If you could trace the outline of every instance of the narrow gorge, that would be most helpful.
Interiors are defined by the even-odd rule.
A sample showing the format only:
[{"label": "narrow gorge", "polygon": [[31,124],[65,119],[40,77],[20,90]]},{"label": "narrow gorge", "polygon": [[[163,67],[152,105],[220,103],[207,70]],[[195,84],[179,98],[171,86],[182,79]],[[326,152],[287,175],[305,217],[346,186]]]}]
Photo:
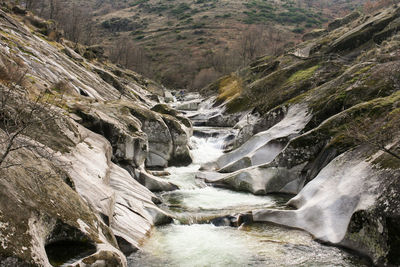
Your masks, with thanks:
[{"label": "narrow gorge", "polygon": [[[128,266],[296,266],[300,265],[313,266],[367,266],[368,261],[336,248],[322,245],[313,240],[311,236],[303,231],[286,228],[271,224],[253,223],[247,211],[267,208],[281,210],[292,209],[285,204],[290,199],[290,195],[284,194],[275,194],[267,196],[260,196],[213,186],[204,176],[218,178],[222,173],[198,170],[211,163],[219,162],[230,153],[224,154],[239,130],[232,127],[208,126],[210,119],[221,113],[221,107],[212,107],[216,98],[199,101],[202,96],[189,94],[184,102],[173,103],[175,108],[182,110],[193,122],[193,136],[190,143],[192,148],[193,163],[184,167],[170,167],[165,170],[170,174],[164,178],[177,185],[179,189],[174,191],[158,193],[163,203],[161,207],[174,217],[174,223],[158,227],[152,231],[149,239],[144,242],[141,250],[128,258]],[[263,150],[266,160],[271,160],[279,148]],[[283,128],[290,127],[292,121],[280,123]],[[241,118],[242,123],[248,120],[248,114]],[[277,137],[285,134],[280,131],[276,131]],[[261,138],[267,143],[267,138]]]},{"label": "narrow gorge", "polygon": [[18,6],[2,3],[0,17],[0,266],[337,266],[399,266],[400,261],[400,7],[395,5],[368,16],[355,12],[305,36],[305,41],[277,56],[260,57],[249,65],[212,83],[197,93],[186,90],[171,90],[134,72],[108,62],[102,46],[86,46],[56,37],[61,35],[53,21],[44,20]]}]

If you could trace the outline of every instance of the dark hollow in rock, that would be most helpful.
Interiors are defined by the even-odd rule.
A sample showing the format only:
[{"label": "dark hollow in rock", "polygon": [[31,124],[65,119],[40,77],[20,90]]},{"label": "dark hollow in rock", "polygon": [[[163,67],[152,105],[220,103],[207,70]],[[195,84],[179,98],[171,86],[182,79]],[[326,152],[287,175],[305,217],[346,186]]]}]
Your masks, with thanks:
[{"label": "dark hollow in rock", "polygon": [[123,238],[119,236],[115,236],[118,243],[118,245],[121,251],[127,256],[128,256],[137,251],[138,249],[135,247],[130,243]]},{"label": "dark hollow in rock", "polygon": [[100,216],[103,222],[108,226],[110,226],[110,223],[109,216],[105,215],[107,214],[101,213],[100,212]]},{"label": "dark hollow in rock", "polygon": [[390,245],[388,257],[389,262],[395,266],[400,266],[400,226],[399,222],[400,218],[398,217],[396,218],[387,218],[386,221],[388,231],[389,243],[389,247]]},{"label": "dark hollow in rock", "polygon": [[83,258],[92,254],[96,252],[96,246],[90,242],[76,241],[65,240],[63,241],[59,241],[46,245],[45,248],[49,261],[53,266],[60,266],[69,261],[74,259],[78,259]]},{"label": "dark hollow in rock", "polygon": [[84,96],[89,97],[89,95],[85,90],[81,89],[79,89],[79,91],[80,95]]},{"label": "dark hollow in rock", "polygon": [[59,220],[56,224],[51,234],[47,238],[45,247],[46,253],[50,263],[54,266],[60,266],[65,263],[72,260],[78,260],[85,257],[89,256],[97,251],[95,243],[91,240],[88,236],[78,229],[67,224],[66,224]]}]

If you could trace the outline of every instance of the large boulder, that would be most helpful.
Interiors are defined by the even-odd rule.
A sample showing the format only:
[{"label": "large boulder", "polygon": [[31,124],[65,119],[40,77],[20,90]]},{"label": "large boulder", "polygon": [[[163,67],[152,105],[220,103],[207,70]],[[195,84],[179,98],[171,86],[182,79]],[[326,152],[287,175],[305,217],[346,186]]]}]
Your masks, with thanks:
[{"label": "large boulder", "polygon": [[299,133],[311,119],[306,107],[302,106],[292,106],[289,109],[285,117],[278,123],[267,130],[259,133],[253,136],[240,147],[230,152],[223,155],[217,159],[215,163],[208,163],[203,166],[203,169],[213,169],[225,172],[229,172],[252,166],[265,164],[274,159],[276,155],[280,153],[282,146],[280,141],[277,141],[285,137],[292,136]]},{"label": "large boulder", "polygon": [[129,110],[132,115],[140,120],[142,124],[142,131],[146,133],[148,139],[149,147],[149,152],[146,159],[146,166],[151,167],[167,167],[170,159],[173,152],[173,142],[171,134],[168,127],[162,118],[161,114],[154,112],[144,107],[137,105],[129,105]]},{"label": "large boulder", "polygon": [[[107,265],[117,261],[120,266],[127,266],[125,256],[118,250],[118,246],[112,230],[103,219],[102,213],[112,219],[114,193],[106,184],[107,174],[101,166],[107,165],[107,162],[92,163],[92,167],[101,167],[93,170],[89,178],[86,171],[79,176],[71,175],[76,166],[71,166],[64,156],[60,157],[58,153],[51,153],[46,156],[32,149],[21,149],[12,153],[9,158],[10,161],[26,162],[24,164],[7,169],[1,169],[0,212],[0,235],[2,240],[0,266],[43,266],[50,267],[52,262],[62,257],[73,258],[82,253],[86,255],[96,253],[101,250],[113,255],[102,261]],[[74,164],[81,158],[75,157]],[[96,146],[92,156],[98,151]],[[32,148],[36,145],[32,140]],[[46,148],[47,152],[51,152],[50,148]],[[80,250],[72,249],[80,246]],[[79,134],[75,130],[71,133]],[[75,154],[71,150],[69,155]],[[71,250],[65,253],[70,246]],[[84,178],[88,178],[85,183]]]},{"label": "large boulder", "polygon": [[[78,194],[98,213],[99,217],[103,218],[111,228],[119,241],[124,240],[124,245],[127,241],[134,248],[138,248],[140,242],[155,223],[160,221],[160,216],[167,218],[166,214],[155,206],[152,199],[156,199],[155,195],[137,181],[125,170],[111,162],[111,154],[112,150],[110,145],[104,137],[87,130],[83,127],[79,127],[80,141],[72,151],[64,156],[63,161],[66,161],[66,172],[71,176]],[[133,220],[136,224],[131,224]],[[165,222],[169,220],[164,219]]]},{"label": "large boulder", "polygon": [[189,165],[192,161],[191,155],[189,149],[189,139],[191,136],[191,131],[187,128],[181,123],[180,123],[178,119],[170,115],[164,114],[162,116],[169,129],[172,138],[173,144],[172,158],[168,161],[170,166],[184,166]]},{"label": "large boulder", "polygon": [[382,265],[388,264],[387,260],[398,263],[398,257],[394,256],[398,248],[400,233],[393,223],[399,216],[398,201],[399,187],[392,187],[394,181],[397,186],[398,182],[393,180],[393,175],[399,177],[400,173],[398,168],[392,169],[384,169],[377,166],[375,162],[380,162],[382,157],[387,157],[380,151],[371,157],[375,159],[374,163],[365,159],[365,154],[368,150],[361,148],[354,151],[349,151],[337,157],[320,172],[315,179],[308,183],[298,195],[289,201],[289,205],[295,206],[296,210],[279,211],[275,210],[261,210],[253,211],[253,219],[257,222],[272,222],[306,230],[318,239],[324,242],[348,247],[372,258],[375,264]]},{"label": "large boulder", "polygon": [[299,192],[303,185],[302,181],[299,180],[297,174],[304,166],[299,165],[289,170],[283,167],[253,167],[242,169],[239,171],[223,176],[218,179],[208,179],[206,175],[205,181],[213,184],[216,186],[226,187],[234,190],[241,191],[250,192],[256,195],[265,195],[269,193],[286,193],[295,194]]},{"label": "large boulder", "polygon": [[331,31],[332,31],[349,23],[360,17],[361,14],[357,11],[355,11],[342,18],[335,19],[335,20],[328,24],[328,30]]},{"label": "large boulder", "polygon": [[354,49],[367,42],[376,34],[382,31],[388,24],[400,16],[400,8],[395,9],[389,9],[382,12],[378,15],[371,18],[366,22],[351,30],[334,41],[330,46],[330,50],[333,52],[348,50]]},{"label": "large boulder", "polygon": [[136,167],[143,165],[148,152],[148,143],[146,134],[141,129],[141,122],[136,118],[130,114],[125,106],[123,101],[115,101],[113,102],[101,102],[93,104],[83,103],[73,103],[70,105],[71,111],[75,113],[79,117],[74,117],[78,122],[87,128],[105,137],[111,144],[113,149],[112,154],[113,162],[127,164]]}]

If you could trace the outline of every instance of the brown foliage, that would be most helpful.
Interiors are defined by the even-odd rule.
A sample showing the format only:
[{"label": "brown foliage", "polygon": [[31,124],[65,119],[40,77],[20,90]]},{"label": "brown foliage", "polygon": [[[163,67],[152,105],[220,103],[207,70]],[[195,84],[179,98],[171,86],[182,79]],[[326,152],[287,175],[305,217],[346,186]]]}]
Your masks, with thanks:
[{"label": "brown foliage", "polygon": [[387,7],[400,1],[396,0],[376,0],[374,1],[368,1],[363,5],[363,9],[365,13],[372,13],[382,8]]},{"label": "brown foliage", "polygon": [[212,68],[207,68],[209,69],[202,69],[195,77],[193,83],[193,88],[196,89],[201,89],[205,87],[207,85],[211,83],[217,79],[220,75],[216,70]]}]

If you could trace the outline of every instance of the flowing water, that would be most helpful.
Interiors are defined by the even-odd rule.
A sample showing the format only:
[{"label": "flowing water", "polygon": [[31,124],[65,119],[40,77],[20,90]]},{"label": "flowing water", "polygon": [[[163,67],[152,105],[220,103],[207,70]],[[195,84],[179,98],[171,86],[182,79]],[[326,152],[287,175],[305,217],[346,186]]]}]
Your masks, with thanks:
[{"label": "flowing water", "polygon": [[195,178],[196,173],[199,169],[201,164],[215,160],[223,154],[224,139],[233,134],[232,129],[224,128],[196,127],[195,132],[203,134],[191,138],[193,164],[186,167],[173,167],[166,169],[172,174],[166,178],[179,186],[179,190],[158,194],[163,201],[162,208],[175,217],[173,224],[154,228],[149,237],[143,244],[142,248],[128,258],[128,266],[177,266],[181,267],[192,266],[366,266],[361,259],[337,248],[323,245],[314,241],[310,235],[303,231],[291,229],[270,224],[257,224],[245,225],[238,228],[230,227],[217,227],[210,223],[210,219],[260,208],[289,209],[284,205],[291,196],[281,195],[259,196],[212,187]]}]

